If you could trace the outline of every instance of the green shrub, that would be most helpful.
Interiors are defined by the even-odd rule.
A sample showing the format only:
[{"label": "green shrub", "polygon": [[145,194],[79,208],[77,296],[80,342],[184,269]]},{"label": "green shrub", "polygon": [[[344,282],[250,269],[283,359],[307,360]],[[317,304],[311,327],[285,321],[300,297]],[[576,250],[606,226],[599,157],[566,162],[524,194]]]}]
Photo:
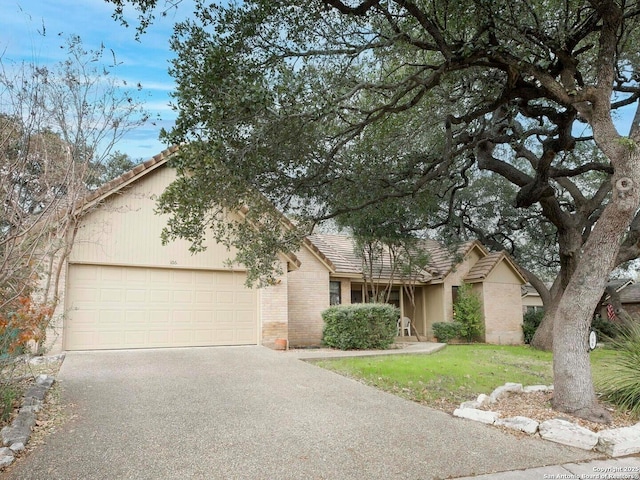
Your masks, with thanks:
[{"label": "green shrub", "polygon": [[438,322],[433,324],[432,328],[435,336],[438,341],[442,343],[447,343],[453,339],[461,336],[461,324],[458,322]]},{"label": "green shrub", "polygon": [[537,311],[528,311],[524,314],[522,327],[524,335],[524,340],[525,344],[530,344],[533,337],[544,316],[544,311],[539,310]]},{"label": "green shrub", "polygon": [[459,336],[463,337],[469,342],[480,338],[484,332],[484,325],[481,301],[479,297],[473,290],[471,284],[464,284],[459,287],[456,301],[453,306],[455,322],[460,323],[460,332]]},{"label": "green shrub", "polygon": [[322,313],[322,317],[325,323],[323,331],[323,343],[328,346],[342,350],[363,349],[386,349],[393,343],[397,334],[397,320],[400,315],[399,309],[389,304],[356,304],[352,305],[339,305],[331,307]]},{"label": "green shrub", "polygon": [[618,324],[612,322],[606,318],[601,317],[600,315],[596,315],[592,321],[591,329],[597,332],[598,339],[609,340],[616,338],[619,328]]},{"label": "green shrub", "polygon": [[606,366],[600,372],[596,380],[596,386],[605,399],[622,408],[630,411],[636,416],[640,416],[640,321],[636,320],[628,322],[619,330],[617,336],[610,343],[610,347],[614,350],[614,354],[607,358]]}]

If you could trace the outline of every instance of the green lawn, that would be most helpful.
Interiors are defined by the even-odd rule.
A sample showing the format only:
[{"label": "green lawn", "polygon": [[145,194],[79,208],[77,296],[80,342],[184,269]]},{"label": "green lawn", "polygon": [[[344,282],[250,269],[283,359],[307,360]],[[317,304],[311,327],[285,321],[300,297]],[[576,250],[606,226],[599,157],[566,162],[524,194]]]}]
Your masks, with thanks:
[{"label": "green lawn", "polygon": [[[548,385],[553,383],[551,353],[538,351],[525,346],[460,345],[450,345],[439,352],[429,355],[406,355],[352,358],[317,362],[319,366],[362,381],[376,387],[431,406],[451,408],[457,406],[460,402],[475,399],[479,393],[489,394],[497,387],[507,382],[514,382],[526,385],[543,384]],[[602,349],[592,352],[592,363],[596,371],[604,356]]]}]

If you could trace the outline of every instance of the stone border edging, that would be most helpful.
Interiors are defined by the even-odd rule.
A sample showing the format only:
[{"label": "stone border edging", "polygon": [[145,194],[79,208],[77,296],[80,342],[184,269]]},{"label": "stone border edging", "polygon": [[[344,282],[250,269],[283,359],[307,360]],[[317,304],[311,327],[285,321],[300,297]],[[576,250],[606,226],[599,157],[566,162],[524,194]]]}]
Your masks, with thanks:
[{"label": "stone border edging", "polygon": [[[13,420],[10,426],[6,426],[0,430],[0,436],[2,440],[2,447],[0,447],[0,469],[11,465],[15,459],[15,454],[24,451],[30,439],[33,427],[35,426],[37,418],[37,414],[41,409],[46,395],[55,382],[55,377],[44,374],[40,374],[35,379],[35,384],[30,386],[24,394],[18,414]],[[57,362],[64,360],[64,354],[47,357],[36,357],[32,358],[27,362],[33,365],[38,365]]]},{"label": "stone border edging", "polygon": [[544,421],[540,423],[527,417],[518,416],[503,418],[496,412],[481,409],[497,402],[502,396],[514,393],[548,392],[553,390],[553,386],[537,385],[525,387],[517,383],[508,383],[496,388],[489,396],[482,394],[474,401],[464,402],[453,412],[454,416],[513,429],[532,435],[538,435],[543,439],[587,450],[595,449],[612,457],[616,457],[640,453],[640,422],[630,427],[625,427],[603,430],[597,433],[588,429],[562,419],[555,419]]}]

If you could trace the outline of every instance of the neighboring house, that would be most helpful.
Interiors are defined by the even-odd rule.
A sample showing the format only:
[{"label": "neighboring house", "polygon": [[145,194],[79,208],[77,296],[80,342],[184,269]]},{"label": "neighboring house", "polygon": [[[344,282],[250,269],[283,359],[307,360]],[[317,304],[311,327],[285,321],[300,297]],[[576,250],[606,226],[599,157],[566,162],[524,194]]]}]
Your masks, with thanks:
[{"label": "neighboring house", "polygon": [[608,282],[606,288],[603,301],[601,304],[599,314],[603,318],[615,321],[623,311],[629,315],[636,316],[640,314],[640,284],[635,284],[632,278],[624,278],[620,279],[613,279]]},{"label": "neighboring house", "polygon": [[542,298],[535,288],[530,284],[528,283],[522,286],[522,301],[523,313],[532,312],[543,311],[544,309]]},{"label": "neighboring house", "polygon": [[[175,241],[163,247],[159,238],[167,218],[154,213],[157,198],[175,178],[175,172],[165,164],[175,149],[169,149],[105,185],[91,195],[83,205],[85,213],[65,269],[60,303],[61,323],[56,326],[57,337],[51,350],[78,350],[260,344],[272,347],[278,338],[288,339],[291,346],[319,345],[323,326],[321,314],[332,303],[349,303],[361,301],[363,284],[359,261],[348,238],[314,235],[305,241],[298,252],[281,254],[279,260],[283,273],[272,286],[254,290],[245,286],[246,272],[241,268],[230,268],[225,261],[235,253],[212,242],[204,253],[190,254],[187,241]],[[490,253],[477,242],[466,243],[456,257],[435,242],[427,241],[425,245],[431,255],[431,264],[416,287],[415,305],[411,305],[398,284],[392,293],[392,302],[400,307],[403,315],[410,317],[421,335],[431,339],[433,322],[452,320],[452,306],[456,288],[464,282],[471,283],[483,302],[487,343],[522,343],[522,306],[519,289],[525,282],[513,261],[503,253]]]},{"label": "neighboring house", "polygon": [[624,288],[619,291],[619,295],[620,303],[622,307],[626,312],[628,314],[632,316],[640,316],[640,284],[632,283],[628,283]]}]

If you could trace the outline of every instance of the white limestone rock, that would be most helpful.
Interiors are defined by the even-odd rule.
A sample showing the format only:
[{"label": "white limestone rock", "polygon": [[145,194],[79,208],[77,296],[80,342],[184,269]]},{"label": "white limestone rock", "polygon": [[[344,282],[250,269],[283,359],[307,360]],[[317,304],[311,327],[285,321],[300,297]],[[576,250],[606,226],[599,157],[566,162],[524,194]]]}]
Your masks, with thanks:
[{"label": "white limestone rock", "polygon": [[526,393],[545,392],[549,392],[553,391],[553,386],[539,385],[530,385],[532,386],[527,386],[523,387],[523,392]]},{"label": "white limestone rock", "polygon": [[40,374],[36,379],[36,384],[42,386],[46,388],[50,388],[53,384],[55,382],[55,378],[53,376],[44,374]]},{"label": "white limestone rock", "polygon": [[633,426],[614,429],[600,430],[598,443],[595,449],[613,457],[625,456],[640,453],[640,423]]},{"label": "white limestone rock", "polygon": [[2,447],[4,448],[0,448],[0,468],[5,467],[13,463],[14,459],[14,452],[10,449],[6,447]]},{"label": "white limestone rock", "polygon": [[31,365],[37,365],[50,364],[63,361],[65,357],[65,353],[55,355],[47,356],[38,356],[30,358],[28,361]]},{"label": "white limestone rock", "polygon": [[11,451],[15,453],[20,452],[25,450],[25,446],[24,444],[20,442],[16,442],[9,447]]},{"label": "white limestone rock", "polygon": [[459,408],[462,409],[469,408],[473,409],[477,409],[481,406],[480,405],[477,401],[473,400],[475,401],[468,401],[461,403]]},{"label": "white limestone rock", "polygon": [[542,438],[550,441],[587,450],[593,449],[598,442],[598,435],[587,429],[567,421],[559,419],[543,421],[539,426],[539,433]]},{"label": "white limestone rock", "polygon": [[490,398],[490,403],[494,403],[500,398],[505,395],[512,393],[523,393],[523,388],[522,384],[516,383],[512,383],[508,382],[502,386],[498,387],[491,393]]},{"label": "white limestone rock", "polygon": [[484,407],[490,404],[490,398],[488,395],[484,394],[480,394],[477,398],[476,402],[478,403],[480,407]]},{"label": "white limestone rock", "polygon": [[538,431],[539,423],[536,421],[527,417],[521,416],[515,416],[502,419],[503,418],[499,418],[495,421],[495,425],[501,426],[515,430],[521,431],[528,434],[534,434]]},{"label": "white limestone rock", "polygon": [[493,424],[499,418],[499,414],[495,412],[488,411],[471,408],[461,408],[454,410],[453,415],[457,417],[464,418],[488,424]]}]

